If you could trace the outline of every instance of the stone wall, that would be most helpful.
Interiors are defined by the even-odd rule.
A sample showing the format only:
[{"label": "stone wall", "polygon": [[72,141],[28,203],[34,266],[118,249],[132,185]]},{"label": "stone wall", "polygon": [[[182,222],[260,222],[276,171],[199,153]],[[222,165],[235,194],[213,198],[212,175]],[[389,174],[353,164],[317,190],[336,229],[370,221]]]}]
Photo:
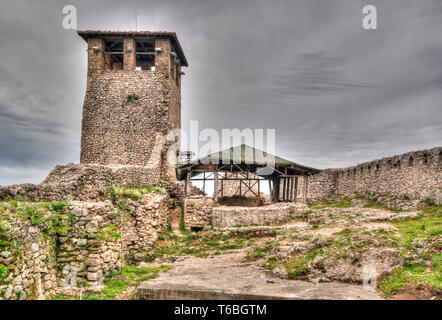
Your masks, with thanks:
[{"label": "stone wall", "polygon": [[[337,181],[336,178],[336,174],[337,170],[333,169],[326,169],[320,173],[308,177],[307,198],[308,201],[313,201],[321,199],[329,196],[336,193],[336,185]],[[302,201],[303,197],[304,177],[300,176],[302,177],[298,177],[298,181],[297,200]]]},{"label": "stone wall", "polygon": [[214,201],[211,197],[197,196],[186,198],[184,200],[184,222],[186,230],[189,230],[194,227],[203,228],[208,228],[211,226],[212,216],[212,209],[214,205]]},{"label": "stone wall", "polygon": [[155,194],[147,194],[139,201],[127,200],[127,208],[130,212],[130,217],[123,229],[124,250],[127,252],[146,251],[152,248],[152,247],[158,239],[158,236],[167,228],[168,220],[170,219],[169,200],[169,195],[165,193],[161,195]]},{"label": "stone wall", "polygon": [[82,201],[102,199],[108,189],[115,185],[120,186],[141,186],[157,184],[160,180],[161,174],[159,170],[154,168],[142,166],[113,166],[95,165],[69,164],[65,166],[57,166],[40,185],[36,185],[30,184],[16,185],[0,187],[0,200],[12,198],[17,198],[38,201],[82,200]]},{"label": "stone wall", "polygon": [[[139,201],[126,199],[117,207],[111,201],[83,202],[74,201],[58,212],[47,204],[26,202],[14,205],[14,202],[5,202],[0,204],[0,275],[0,299],[41,299],[53,297],[57,293],[73,289],[66,289],[65,279],[75,274],[78,288],[84,285],[88,288],[99,288],[106,275],[113,270],[120,268],[134,252],[151,248],[160,234],[165,231],[169,217],[169,198],[167,193],[153,193],[144,195]],[[1,273],[6,270],[5,276]]]},{"label": "stone wall", "polygon": [[[128,71],[109,71],[93,72],[88,75],[88,83],[83,112],[81,148],[81,163],[86,164],[123,165],[148,165],[149,160],[156,145],[162,141],[157,136],[165,136],[171,129],[180,128],[180,90],[173,79],[161,71]],[[128,95],[137,95],[137,100],[128,99]]]},{"label": "stone wall", "polygon": [[43,237],[43,234],[40,229],[31,225],[30,221],[23,221],[18,218],[14,217],[7,221],[1,218],[0,223],[0,300],[44,299],[47,294],[55,294],[55,289],[58,270],[55,263],[55,252],[51,247],[52,239]]},{"label": "stone wall", "polygon": [[[241,196],[248,197],[256,197],[258,194],[258,183],[255,181],[244,181],[242,182],[234,180],[228,180],[218,183],[219,196],[230,197],[237,195],[239,196],[239,188],[241,184]],[[241,175],[237,175],[236,173],[226,173],[226,178],[234,178],[238,177],[241,178]],[[251,179],[257,178],[256,174],[248,174]],[[249,186],[253,191],[252,193],[247,186]],[[265,180],[261,183],[267,183]],[[220,192],[222,188],[222,193]],[[246,185],[243,184],[248,184]]]},{"label": "stone wall", "polygon": [[233,227],[238,226],[251,226],[255,225],[259,226],[268,225],[280,225],[288,222],[292,220],[297,216],[307,213],[308,209],[306,205],[298,203],[278,203],[267,206],[259,207],[236,207],[218,206],[213,208],[212,211],[213,226],[217,228]]},{"label": "stone wall", "polygon": [[193,197],[185,199],[184,204],[184,220],[186,229],[189,230],[193,227],[203,228],[207,228],[211,226],[221,228],[243,225],[277,225],[285,223],[291,220],[296,216],[306,213],[308,209],[306,205],[298,203],[279,203],[266,206],[256,207],[245,207],[223,206],[216,205],[210,197]]},{"label": "stone wall", "polygon": [[308,199],[311,200],[322,198],[329,195],[335,194],[339,194],[351,196],[355,193],[366,194],[374,194],[394,196],[407,196],[411,198],[423,199],[430,198],[438,203],[442,203],[442,148],[439,147],[428,150],[416,151],[372,161],[349,167],[342,169],[329,169],[322,172],[309,178]]}]

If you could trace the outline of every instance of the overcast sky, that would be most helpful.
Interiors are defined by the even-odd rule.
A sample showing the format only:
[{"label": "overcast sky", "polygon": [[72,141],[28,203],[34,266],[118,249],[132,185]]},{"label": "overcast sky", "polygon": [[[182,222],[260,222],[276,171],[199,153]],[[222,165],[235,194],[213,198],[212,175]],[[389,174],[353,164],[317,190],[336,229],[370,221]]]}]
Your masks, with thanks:
[{"label": "overcast sky", "polygon": [[[348,166],[385,156],[442,145],[442,1],[438,0],[276,0],[238,1],[180,0],[173,1],[129,0],[35,1],[1,0],[0,8],[0,185],[42,181],[55,164],[79,163],[82,106],[85,93],[87,64],[86,43],[71,30],[62,29],[62,7],[73,3],[78,9],[78,29],[135,30],[135,11],[138,11],[138,30],[176,31],[190,65],[185,71],[182,88],[182,126],[187,129],[190,120],[199,120],[199,128],[265,128],[276,129],[276,150],[278,155],[302,164],[320,168]],[[367,4],[376,5],[378,12],[378,30],[367,31],[362,28],[362,7]]]}]

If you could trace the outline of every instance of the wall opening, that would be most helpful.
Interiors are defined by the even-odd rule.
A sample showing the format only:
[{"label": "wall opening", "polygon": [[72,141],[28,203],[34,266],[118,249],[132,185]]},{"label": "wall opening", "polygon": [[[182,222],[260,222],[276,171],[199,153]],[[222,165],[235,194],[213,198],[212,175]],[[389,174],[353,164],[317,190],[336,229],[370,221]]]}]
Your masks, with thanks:
[{"label": "wall opening", "polygon": [[428,154],[424,154],[423,156],[422,163],[423,165],[427,165],[428,163]]},{"label": "wall opening", "polygon": [[155,64],[155,43],[153,39],[136,39],[136,70],[154,70]]},{"label": "wall opening", "polygon": [[123,70],[124,48],[124,44],[123,39],[105,40],[105,70]]},{"label": "wall opening", "polygon": [[413,165],[414,167],[414,161],[413,157],[410,157],[408,161],[408,166],[412,167]]},{"label": "wall opening", "polygon": [[197,227],[193,226],[195,227],[190,227],[190,231],[193,232],[201,232],[203,229],[203,227]]}]

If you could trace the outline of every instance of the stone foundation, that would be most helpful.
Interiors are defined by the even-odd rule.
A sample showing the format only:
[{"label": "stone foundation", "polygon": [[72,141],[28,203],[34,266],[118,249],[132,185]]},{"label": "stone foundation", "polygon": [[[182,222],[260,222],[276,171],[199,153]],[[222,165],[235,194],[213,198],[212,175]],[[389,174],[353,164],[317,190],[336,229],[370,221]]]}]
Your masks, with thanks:
[{"label": "stone foundation", "polygon": [[222,206],[213,208],[212,211],[213,226],[217,228],[222,228],[240,226],[247,226],[280,225],[293,220],[297,216],[307,213],[308,209],[306,205],[298,203],[277,203],[271,205],[260,207],[228,207]]},{"label": "stone foundation", "polygon": [[222,206],[215,205],[212,198],[204,197],[193,197],[185,199],[184,206],[184,218],[186,229],[197,228],[203,228],[207,229],[211,226],[218,228],[222,228],[247,225],[248,226],[257,225],[261,226],[266,225],[278,225],[283,224],[292,220],[297,216],[304,214],[309,210],[306,205],[298,203],[279,203],[266,206],[256,207],[244,207]]}]

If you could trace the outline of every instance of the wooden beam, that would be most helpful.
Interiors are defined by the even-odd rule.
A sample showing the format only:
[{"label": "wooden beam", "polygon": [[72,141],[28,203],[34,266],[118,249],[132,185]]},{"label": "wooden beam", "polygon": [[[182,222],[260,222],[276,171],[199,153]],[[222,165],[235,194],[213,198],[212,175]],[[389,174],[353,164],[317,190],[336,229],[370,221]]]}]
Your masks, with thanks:
[{"label": "wooden beam", "polygon": [[287,200],[290,201],[292,200],[292,178],[287,178],[288,180],[287,196]]},{"label": "wooden beam", "polygon": [[214,201],[217,202],[218,202],[218,175],[217,168],[215,168],[214,175]]},{"label": "wooden beam", "polygon": [[303,203],[306,204],[307,202],[307,196],[308,180],[308,176],[306,175],[304,175],[304,181],[303,198]]},{"label": "wooden beam", "polygon": [[190,196],[191,190],[191,170],[189,170],[187,174],[186,183],[186,196]]}]

